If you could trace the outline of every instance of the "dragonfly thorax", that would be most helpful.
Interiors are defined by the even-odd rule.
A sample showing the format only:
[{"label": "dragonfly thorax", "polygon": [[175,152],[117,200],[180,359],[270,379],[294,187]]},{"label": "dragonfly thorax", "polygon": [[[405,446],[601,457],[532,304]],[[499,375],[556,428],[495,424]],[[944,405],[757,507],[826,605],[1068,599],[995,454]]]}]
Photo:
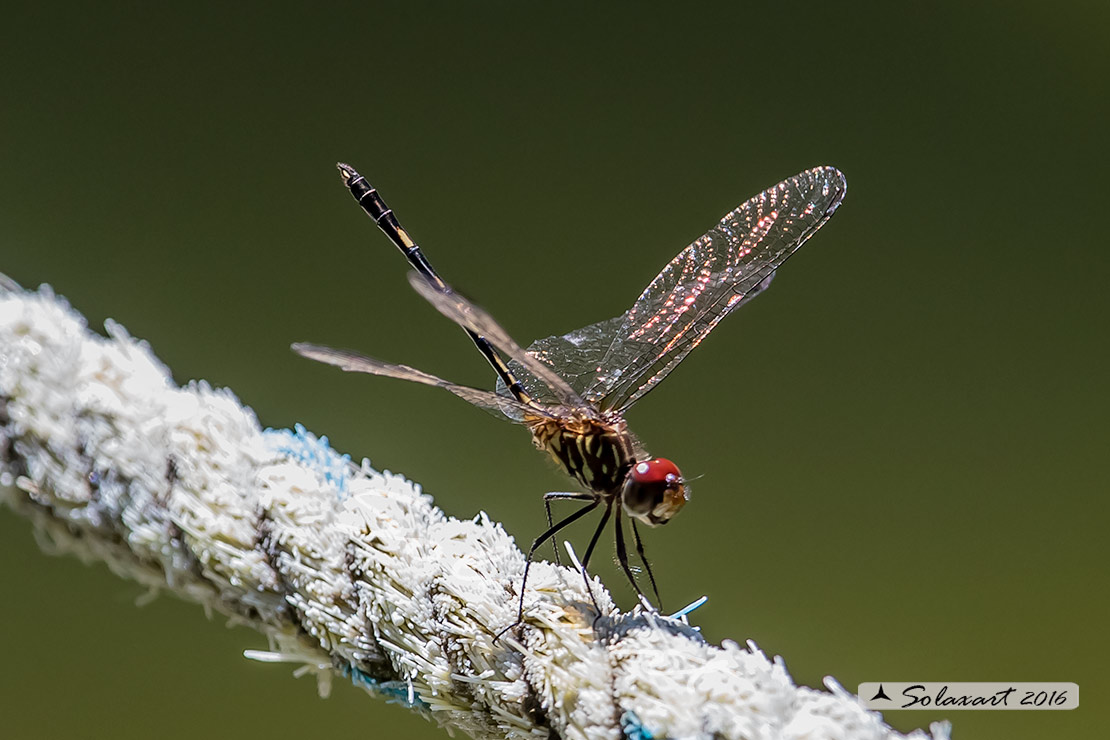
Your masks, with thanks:
[{"label": "dragonfly thorax", "polygon": [[665,524],[682,508],[688,497],[684,479],[674,463],[664,458],[637,459],[636,447],[623,419],[610,420],[583,417],[569,419],[538,418],[530,423],[536,446],[548,452],[568,473],[588,489],[606,498],[619,496],[622,507],[628,515],[650,526]]},{"label": "dragonfly thorax", "polygon": [[569,419],[557,419],[544,418],[530,424],[535,446],[547,452],[573,477],[589,490],[604,496],[613,496],[620,492],[630,470],[636,461],[634,444],[623,420],[612,422],[596,418],[577,417]]}]

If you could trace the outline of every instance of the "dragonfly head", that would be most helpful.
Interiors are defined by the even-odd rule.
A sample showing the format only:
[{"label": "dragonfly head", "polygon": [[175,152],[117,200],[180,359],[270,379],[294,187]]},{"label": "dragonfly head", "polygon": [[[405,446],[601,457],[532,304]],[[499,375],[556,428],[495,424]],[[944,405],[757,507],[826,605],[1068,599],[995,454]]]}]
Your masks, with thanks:
[{"label": "dragonfly head", "polygon": [[685,482],[677,466],[669,460],[661,458],[655,458],[635,463],[626,478],[622,492],[622,504],[626,513],[650,526],[654,526],[667,523],[682,507],[688,499]]}]

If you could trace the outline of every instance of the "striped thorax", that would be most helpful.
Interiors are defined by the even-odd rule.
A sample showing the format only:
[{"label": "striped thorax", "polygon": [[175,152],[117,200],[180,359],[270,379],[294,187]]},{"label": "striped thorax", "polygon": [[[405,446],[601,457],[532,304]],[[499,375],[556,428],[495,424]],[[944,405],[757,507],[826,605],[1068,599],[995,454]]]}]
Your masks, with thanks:
[{"label": "striped thorax", "polygon": [[536,447],[547,452],[573,477],[589,490],[607,497],[618,493],[631,467],[637,460],[631,436],[623,419],[613,422],[582,416],[576,416],[568,419],[536,418],[529,423]]}]

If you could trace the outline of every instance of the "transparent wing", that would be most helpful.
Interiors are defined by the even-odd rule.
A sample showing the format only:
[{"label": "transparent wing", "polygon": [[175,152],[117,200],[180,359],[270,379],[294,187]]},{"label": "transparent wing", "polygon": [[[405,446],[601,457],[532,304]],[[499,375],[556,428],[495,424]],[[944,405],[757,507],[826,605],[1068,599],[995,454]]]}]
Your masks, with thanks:
[{"label": "transparent wing", "polygon": [[293,350],[304,357],[336,366],[348,372],[360,372],[405,380],[442,388],[499,418],[521,424],[526,414],[533,417],[545,415],[542,409],[526,406],[509,397],[504,397],[492,392],[456,384],[408,366],[386,363],[354,352],[305,343],[292,344]]},{"label": "transparent wing", "polygon": [[[589,394],[601,371],[601,362],[627,318],[627,312],[620,316],[581,328],[564,335],[547,337],[536,341],[527,348],[526,352],[564,377],[573,388],[589,402],[595,403],[600,399]],[[518,363],[510,362],[509,367],[528,393],[540,401],[553,402],[549,395],[545,395],[545,386]],[[772,272],[755,288],[748,292],[736,308],[755,297],[770,284],[776,273]],[[511,398],[508,389],[499,378],[496,389],[498,394]]]},{"label": "transparent wing", "polygon": [[[547,337],[533,342],[525,353],[557,372],[580,395],[590,401],[585,391],[596,381],[601,361],[623,323],[627,313],[619,316],[581,328],[564,335]],[[549,403],[555,401],[542,383],[520,363],[513,361],[508,366],[528,393],[538,400]],[[510,397],[507,387],[499,380],[497,386],[497,393]]]},{"label": "transparent wing", "polygon": [[833,167],[819,167],[798,174],[757,195],[727,215],[717,225],[678,254],[647,287],[624,317],[600,361],[593,382],[582,390],[585,398],[598,404],[601,409],[626,409],[666,377],[710,332],[730,312],[768,285],[774,271],[829,219],[846,194],[846,178]]},{"label": "transparent wing", "polygon": [[588,408],[579,395],[565,380],[550,367],[524,351],[487,312],[450,289],[444,291],[434,286],[419,273],[409,272],[409,281],[413,288],[442,314],[461,326],[485,337],[492,345],[506,354],[519,365],[525,368],[532,377],[544,386],[543,396],[552,397],[560,404],[572,408]]}]

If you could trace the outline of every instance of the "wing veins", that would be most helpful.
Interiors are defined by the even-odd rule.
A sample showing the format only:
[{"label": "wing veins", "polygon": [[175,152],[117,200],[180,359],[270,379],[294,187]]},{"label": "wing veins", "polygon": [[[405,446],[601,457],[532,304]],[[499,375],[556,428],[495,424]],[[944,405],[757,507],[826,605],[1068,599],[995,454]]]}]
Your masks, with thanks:
[{"label": "wing veins", "polygon": [[[523,404],[512,398],[502,396],[490,391],[454,383],[406,365],[388,363],[348,350],[342,350],[309,343],[297,343],[292,345],[293,350],[304,357],[336,366],[347,372],[359,372],[409,381],[445,389],[460,398],[499,417],[520,424],[526,415],[544,416],[543,410]],[[519,417],[509,415],[505,409],[512,409]]]},{"label": "wing veins", "polygon": [[[676,256],[647,287],[627,314],[625,324],[617,331],[600,364],[595,381],[583,392],[586,397],[598,402],[602,408],[625,408],[648,392],[696,347],[722,318],[759,293],[776,270],[829,219],[842,200],[846,188],[843,175],[833,168],[815,168],[783,181],[741,204]],[[716,266],[739,275],[713,281]],[[680,299],[696,310],[689,316],[685,310],[674,311],[673,304]],[[656,349],[635,353],[635,345],[650,344]],[[737,226],[747,226],[741,237],[733,235]],[[709,250],[709,254],[694,262],[700,250]],[[639,315],[645,307],[652,310],[647,319]],[[754,253],[752,260],[746,264],[741,260]],[[638,383],[647,374],[653,373],[646,382]],[[678,325],[675,335],[663,340]]]},{"label": "wing veins", "polygon": [[576,391],[559,375],[547,365],[520,347],[491,315],[448,287],[447,291],[440,290],[417,272],[409,272],[409,282],[418,293],[442,314],[459,325],[485,337],[488,341],[522,366],[545,385],[560,403],[571,408],[589,408]]}]

